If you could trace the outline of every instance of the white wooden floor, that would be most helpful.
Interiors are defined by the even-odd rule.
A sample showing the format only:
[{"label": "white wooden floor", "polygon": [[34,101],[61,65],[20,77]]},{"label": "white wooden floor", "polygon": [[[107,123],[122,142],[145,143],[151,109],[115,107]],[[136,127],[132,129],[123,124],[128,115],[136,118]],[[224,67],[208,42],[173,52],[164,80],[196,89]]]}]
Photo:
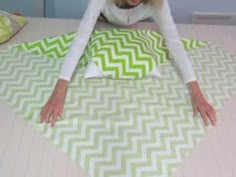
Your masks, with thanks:
[{"label": "white wooden floor", "polygon": [[[0,105],[0,177],[86,177],[86,175],[79,165],[68,159],[65,154],[51,144],[48,140],[44,138],[30,126],[10,108],[5,105]],[[236,177],[236,127],[236,95],[225,106],[218,118],[219,119],[218,126],[209,131],[203,140],[184,161],[179,167],[174,177]],[[78,20],[44,19],[29,18],[29,25],[20,33],[7,43],[1,46],[1,48],[13,43],[17,43],[30,40],[34,40],[70,31],[75,31],[78,25]],[[236,26],[217,26],[195,25],[177,25],[177,26],[182,37],[199,39],[212,41],[222,47],[229,51],[236,53]],[[140,23],[132,26],[135,28],[142,27],[149,28],[156,28],[152,23]],[[97,26],[106,26],[104,23]]]}]

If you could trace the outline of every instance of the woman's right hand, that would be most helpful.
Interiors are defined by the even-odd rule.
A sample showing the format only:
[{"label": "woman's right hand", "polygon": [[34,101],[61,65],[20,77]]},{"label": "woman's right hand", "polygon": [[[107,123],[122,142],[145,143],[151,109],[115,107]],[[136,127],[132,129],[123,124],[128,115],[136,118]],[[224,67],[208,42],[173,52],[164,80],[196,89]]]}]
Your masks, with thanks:
[{"label": "woman's right hand", "polygon": [[68,84],[68,81],[60,79],[59,79],[50,98],[48,100],[44,107],[42,109],[40,113],[40,123],[46,122],[47,123],[51,123],[51,126],[54,127],[59,116],[60,117],[61,117],[65,101],[67,88]]}]

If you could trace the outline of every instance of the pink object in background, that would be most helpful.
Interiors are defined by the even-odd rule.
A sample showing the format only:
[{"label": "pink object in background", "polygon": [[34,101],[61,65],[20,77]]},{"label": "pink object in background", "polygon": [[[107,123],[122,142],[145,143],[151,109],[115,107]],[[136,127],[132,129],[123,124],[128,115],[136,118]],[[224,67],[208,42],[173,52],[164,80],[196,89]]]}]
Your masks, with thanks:
[{"label": "pink object in background", "polygon": [[12,12],[11,14],[18,16],[23,16],[18,12]]}]

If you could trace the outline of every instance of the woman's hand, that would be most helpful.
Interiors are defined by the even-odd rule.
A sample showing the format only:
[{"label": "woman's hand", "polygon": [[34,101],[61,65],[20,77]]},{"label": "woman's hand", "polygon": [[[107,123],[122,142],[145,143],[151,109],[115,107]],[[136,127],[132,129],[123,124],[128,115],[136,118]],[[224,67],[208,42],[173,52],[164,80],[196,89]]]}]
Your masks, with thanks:
[{"label": "woman's hand", "polygon": [[51,126],[54,127],[58,117],[61,117],[63,109],[66,96],[68,81],[59,79],[57,82],[57,83],[51,96],[45,105],[42,109],[40,115],[40,123],[46,122],[47,123],[51,123]]},{"label": "woman's hand", "polygon": [[202,93],[197,81],[192,81],[194,82],[190,82],[189,85],[188,84],[191,94],[191,99],[193,108],[194,116],[197,116],[198,112],[200,112],[201,116],[204,121],[206,126],[210,125],[209,124],[210,121],[211,123],[211,124],[215,126],[216,124],[216,112],[212,106],[207,102]]}]

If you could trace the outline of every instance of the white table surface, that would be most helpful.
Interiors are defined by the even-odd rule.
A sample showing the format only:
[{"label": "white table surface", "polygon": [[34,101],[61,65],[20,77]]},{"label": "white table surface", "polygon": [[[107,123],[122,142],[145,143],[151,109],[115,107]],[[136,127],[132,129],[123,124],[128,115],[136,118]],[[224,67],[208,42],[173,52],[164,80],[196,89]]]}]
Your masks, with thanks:
[{"label": "white table surface", "polygon": [[[12,109],[5,105],[0,105],[0,177],[85,177],[87,176],[78,164],[67,158],[65,154],[63,153],[50,142],[37,132],[15,113]],[[236,137],[236,95],[225,106],[218,118],[219,119],[218,126],[209,131],[200,143],[184,161],[179,167],[174,177],[236,177]],[[58,19],[28,18],[28,24],[19,34],[3,45],[0,45],[0,49],[12,44],[27,41],[32,41],[59,34],[76,30],[80,20]],[[178,24],[177,27],[181,37],[197,39],[210,41],[230,52],[236,53],[236,26],[199,25],[192,25]],[[155,24],[148,22],[143,22],[131,26],[131,28],[139,28],[156,29]],[[103,23],[99,23],[96,27],[110,27],[110,25]]]}]

